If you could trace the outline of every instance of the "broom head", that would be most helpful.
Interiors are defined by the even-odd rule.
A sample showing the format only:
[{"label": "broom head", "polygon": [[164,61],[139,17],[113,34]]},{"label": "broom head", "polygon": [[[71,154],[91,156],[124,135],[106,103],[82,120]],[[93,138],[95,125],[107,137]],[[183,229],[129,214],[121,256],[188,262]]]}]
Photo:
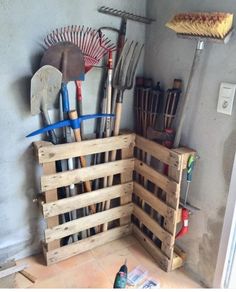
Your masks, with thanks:
[{"label": "broom head", "polygon": [[207,37],[220,39],[224,39],[227,34],[231,31],[233,23],[233,14],[230,13],[220,12],[205,13],[201,12],[196,12],[192,13],[181,13],[176,15],[168,22],[166,24],[167,27],[173,30],[178,34],[183,34],[195,36],[200,37]]}]

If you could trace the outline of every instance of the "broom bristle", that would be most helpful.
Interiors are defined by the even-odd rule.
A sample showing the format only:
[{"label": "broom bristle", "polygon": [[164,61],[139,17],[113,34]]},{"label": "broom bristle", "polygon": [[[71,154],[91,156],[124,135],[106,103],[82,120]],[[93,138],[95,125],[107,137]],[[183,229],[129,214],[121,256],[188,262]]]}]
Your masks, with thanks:
[{"label": "broom bristle", "polygon": [[173,30],[177,33],[198,36],[210,37],[222,39],[226,36],[231,29],[233,24],[233,14],[229,13],[221,12],[214,12],[210,13],[198,12],[192,13],[181,13],[174,16],[171,21],[167,22],[166,25],[169,28]]}]

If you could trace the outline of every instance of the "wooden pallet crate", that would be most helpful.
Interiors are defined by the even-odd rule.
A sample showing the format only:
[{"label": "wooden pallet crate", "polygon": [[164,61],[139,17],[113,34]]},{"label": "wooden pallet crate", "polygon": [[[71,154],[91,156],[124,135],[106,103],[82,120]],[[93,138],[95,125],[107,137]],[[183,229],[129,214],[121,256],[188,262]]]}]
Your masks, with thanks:
[{"label": "wooden pallet crate", "polygon": [[[175,238],[177,225],[180,221],[181,211],[179,207],[180,189],[183,170],[187,167],[188,156],[192,154],[193,150],[182,148],[171,150],[132,133],[126,133],[119,136],[58,145],[53,145],[48,142],[33,142],[38,163],[42,165],[43,171],[40,181],[42,196],[38,201],[47,224],[43,246],[44,253],[47,265],[55,263],[119,238],[133,233],[149,253],[155,258],[157,262],[165,271],[169,271],[182,265],[184,260],[184,253],[175,247]],[[68,171],[56,172],[56,161],[83,156],[88,157],[94,154],[118,150],[118,160]],[[110,176],[114,175],[117,179],[112,186],[76,195],[68,198],[58,199],[58,189],[64,187]],[[104,202],[113,200],[112,208],[63,223],[59,219],[62,214]],[[109,228],[67,245],[61,246],[62,238],[108,223]],[[168,175],[164,175],[152,165],[153,158],[169,166]],[[164,199],[159,197],[149,185],[153,185],[164,193]],[[149,160],[141,159],[136,155],[137,148],[144,158],[149,156]],[[159,214],[163,219],[163,223],[158,222],[153,214]]]}]

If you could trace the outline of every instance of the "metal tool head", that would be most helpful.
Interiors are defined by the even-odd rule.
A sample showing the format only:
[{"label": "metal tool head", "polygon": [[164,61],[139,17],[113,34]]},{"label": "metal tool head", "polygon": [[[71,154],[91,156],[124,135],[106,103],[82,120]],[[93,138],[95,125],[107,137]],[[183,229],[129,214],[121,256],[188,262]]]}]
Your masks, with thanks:
[{"label": "metal tool head", "polygon": [[201,209],[199,209],[199,208],[192,205],[188,203],[185,204],[184,202],[180,201],[180,206],[186,209],[191,213],[189,214],[192,214],[198,211],[201,211]]},{"label": "metal tool head", "polygon": [[101,7],[97,10],[102,13],[111,15],[123,18],[123,19],[127,19],[139,22],[146,24],[150,24],[152,22],[156,20],[150,18],[138,15],[133,14],[126,11],[119,10],[104,6]]},{"label": "metal tool head", "polygon": [[58,42],[57,44],[53,45],[46,50],[42,58],[40,66],[49,65],[55,67],[62,72],[62,78],[64,83],[71,81],[80,80],[84,80],[85,67],[83,54],[79,48],[75,44],[68,42]]},{"label": "metal tool head", "polygon": [[131,42],[126,41],[114,71],[113,79],[112,83],[113,87],[119,89],[117,90],[122,90],[131,89],[133,85],[134,77],[138,62],[144,45],[140,45],[136,42],[135,44],[132,40]]},{"label": "metal tool head", "polygon": [[62,73],[56,68],[50,65],[45,65],[38,70],[34,75],[31,80],[31,114],[34,115],[38,114],[41,112],[45,112],[49,109],[55,108],[59,105],[58,101],[59,95],[62,79]]}]

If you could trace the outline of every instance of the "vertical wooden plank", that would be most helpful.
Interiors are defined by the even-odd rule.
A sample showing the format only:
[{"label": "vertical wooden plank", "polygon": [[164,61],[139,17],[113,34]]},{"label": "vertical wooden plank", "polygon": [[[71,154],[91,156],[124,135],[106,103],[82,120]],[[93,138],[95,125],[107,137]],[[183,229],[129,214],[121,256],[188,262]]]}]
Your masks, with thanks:
[{"label": "vertical wooden plank", "polygon": [[[56,173],[56,167],[55,162],[51,162],[49,163],[45,163],[42,165],[43,169],[43,172],[45,175],[50,174]],[[46,191],[45,194],[45,202],[47,203],[52,202],[58,200],[57,190],[56,189],[54,190]],[[59,217],[57,216],[56,216],[46,219],[47,224],[47,228],[50,228],[59,225]],[[56,240],[56,241],[48,243],[47,246],[48,251],[55,249],[60,247],[60,240]]]},{"label": "vertical wooden plank", "polygon": [[[130,148],[122,149],[121,152],[121,158],[124,159],[132,158],[134,155],[134,149],[133,144]],[[133,181],[133,171],[128,171],[130,172],[122,173],[121,174],[121,178],[120,176],[121,183],[124,183]],[[120,197],[120,205],[124,205],[127,204],[132,201],[132,194],[129,195]],[[130,221],[131,223],[131,216],[127,216],[120,219],[120,226],[127,225]]]},{"label": "vertical wooden plank", "polygon": [[[168,216],[167,215],[164,219],[164,229],[165,229],[171,233],[175,238],[176,234],[176,231],[178,220],[177,216],[178,212],[180,197],[180,186],[182,177],[183,169],[183,158],[181,155],[180,162],[180,170],[175,167],[170,167],[169,165],[168,172],[168,176],[173,179],[177,182],[179,186],[179,190],[174,198],[173,195],[166,193],[166,201],[167,205],[168,205],[175,209],[176,211],[174,216],[175,216],[174,220]],[[166,252],[168,248],[169,251],[169,247],[163,240],[161,247],[161,251]],[[173,246],[170,253],[171,257],[170,258],[172,262],[174,258],[174,244]]]}]

